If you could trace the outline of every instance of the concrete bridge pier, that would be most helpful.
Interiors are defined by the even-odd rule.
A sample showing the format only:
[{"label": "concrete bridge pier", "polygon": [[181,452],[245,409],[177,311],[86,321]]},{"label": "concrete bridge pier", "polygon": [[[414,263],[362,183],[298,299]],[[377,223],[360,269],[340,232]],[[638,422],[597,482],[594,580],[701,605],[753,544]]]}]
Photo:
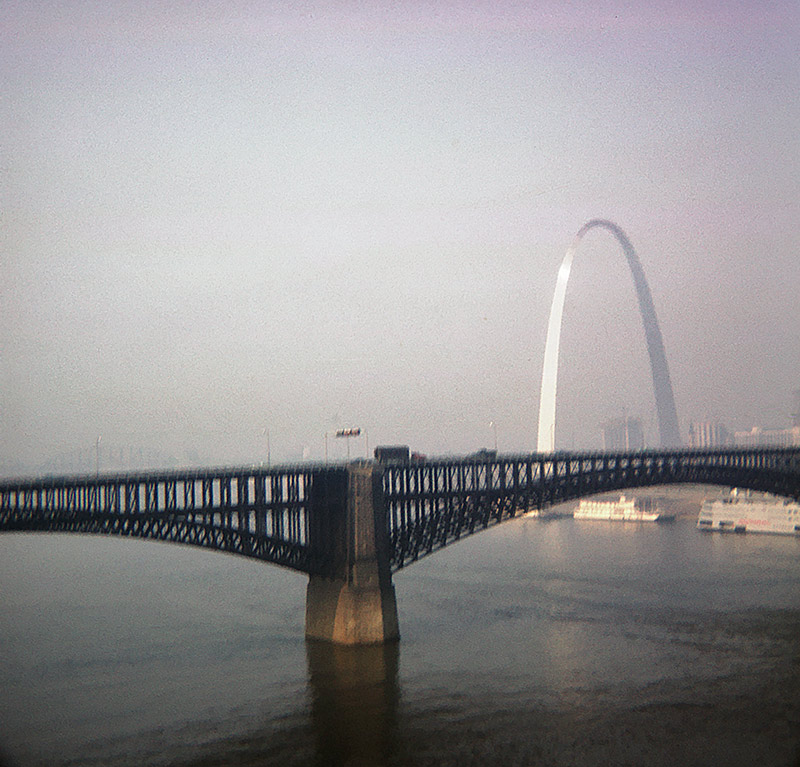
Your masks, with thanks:
[{"label": "concrete bridge pier", "polygon": [[328,508],[328,519],[333,521],[327,532],[330,540],[342,542],[334,552],[331,570],[327,575],[310,575],[307,589],[306,612],[306,638],[346,645],[364,645],[385,643],[399,639],[396,599],[389,563],[387,532],[380,466],[369,462],[349,464],[346,471],[346,498],[316,499]]}]

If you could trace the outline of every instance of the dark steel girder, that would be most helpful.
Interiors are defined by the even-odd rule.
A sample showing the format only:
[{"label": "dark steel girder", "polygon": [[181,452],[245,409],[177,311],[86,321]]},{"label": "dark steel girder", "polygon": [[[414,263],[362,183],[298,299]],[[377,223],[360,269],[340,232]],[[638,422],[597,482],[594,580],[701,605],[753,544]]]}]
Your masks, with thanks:
[{"label": "dark steel girder", "polygon": [[600,492],[656,485],[695,483],[747,488],[800,499],[800,448],[763,448],[758,450],[644,451],[630,453],[538,454],[492,458],[471,458],[395,465],[385,468],[384,491],[388,512],[391,567],[396,570],[466,536],[535,509],[542,510],[550,506]]},{"label": "dark steel girder", "polygon": [[193,523],[163,514],[154,513],[127,517],[110,514],[78,514],[62,517],[53,516],[24,519],[4,519],[0,513],[0,531],[38,531],[112,535],[188,545],[249,557],[307,573],[322,571],[325,564],[309,547],[264,535],[257,535],[249,532],[200,523]]},{"label": "dark steel girder", "polygon": [[[342,466],[305,466],[264,469],[236,469],[149,473],[132,475],[1,481],[0,486],[0,530],[42,530],[129,536],[196,546],[263,560],[308,573],[324,574],[346,544],[343,509],[347,501],[347,469]],[[699,483],[748,488],[800,499],[800,447],[751,449],[646,451],[627,453],[562,453],[496,457],[484,456],[383,465],[383,491],[391,564],[394,571],[451,543],[526,512],[600,492],[674,483]]]},{"label": "dark steel girder", "polygon": [[258,559],[309,573],[325,569],[329,555],[322,525],[310,526],[311,500],[315,486],[325,489],[330,477],[341,471],[335,467],[288,467],[142,473],[113,476],[47,478],[35,480],[0,480],[0,530],[74,532],[127,536],[192,545]]}]

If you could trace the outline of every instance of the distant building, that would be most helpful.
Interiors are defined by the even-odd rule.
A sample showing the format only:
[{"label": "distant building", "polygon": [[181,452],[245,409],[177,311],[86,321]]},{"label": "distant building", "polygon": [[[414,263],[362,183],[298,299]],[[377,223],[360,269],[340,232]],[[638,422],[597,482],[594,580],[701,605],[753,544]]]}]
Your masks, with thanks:
[{"label": "distant building", "polygon": [[389,445],[387,446],[377,446],[374,450],[374,456],[377,461],[381,463],[408,463],[410,455],[409,445]]},{"label": "distant building", "polygon": [[692,422],[689,426],[690,447],[703,448],[719,447],[730,445],[746,448],[769,447],[787,447],[800,446],[800,388],[793,391],[790,426],[786,428],[768,429],[758,426],[754,426],[748,430],[730,432],[721,424],[717,422]]},{"label": "distant building", "polygon": [[780,447],[787,447],[800,445],[800,425],[784,429],[764,429],[755,425],[748,431],[734,431],[734,445],[741,447],[759,447],[763,446]]},{"label": "distant building", "polygon": [[719,447],[729,445],[732,440],[732,436],[725,426],[718,422],[707,422],[691,422],[689,426],[689,446],[693,448],[704,448]]},{"label": "distant building", "polygon": [[610,451],[640,450],[644,448],[644,440],[643,431],[640,419],[631,417],[625,417],[607,421],[602,425],[603,441],[603,450]]}]

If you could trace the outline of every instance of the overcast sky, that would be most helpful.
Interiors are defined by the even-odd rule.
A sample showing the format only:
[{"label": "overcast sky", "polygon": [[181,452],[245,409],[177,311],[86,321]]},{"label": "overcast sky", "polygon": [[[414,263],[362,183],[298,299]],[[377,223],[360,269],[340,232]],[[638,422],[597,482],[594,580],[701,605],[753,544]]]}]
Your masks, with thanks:
[{"label": "overcast sky", "polygon": [[[425,454],[462,453],[497,444],[501,451],[535,450],[540,380],[547,320],[559,265],[577,230],[591,217],[609,218],[625,230],[641,258],[659,318],[684,438],[691,420],[720,420],[732,428],[787,426],[793,389],[800,387],[800,54],[800,7],[796,0],[597,2],[45,2],[5,0],[0,6],[1,112],[0,472],[49,470],[75,455],[93,470],[99,436],[103,468],[115,465],[114,452],[138,450],[149,462],[232,464],[265,461],[268,435],[272,462],[324,457],[325,434],[356,425],[367,431],[369,444],[406,443]],[[557,447],[597,447],[600,422],[625,413],[643,418],[649,442],[657,441],[652,385],[633,285],[619,246],[608,232],[595,229],[585,237],[574,263],[564,314],[556,428]],[[330,438],[330,458],[345,457],[345,444]],[[351,442],[352,455],[364,454],[366,439]]]}]

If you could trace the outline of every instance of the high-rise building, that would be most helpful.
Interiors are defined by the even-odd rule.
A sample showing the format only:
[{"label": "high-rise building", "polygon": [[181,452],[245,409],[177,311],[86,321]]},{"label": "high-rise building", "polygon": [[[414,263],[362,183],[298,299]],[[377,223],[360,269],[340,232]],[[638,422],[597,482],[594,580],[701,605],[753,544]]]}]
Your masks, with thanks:
[{"label": "high-rise building", "polygon": [[689,446],[695,448],[708,448],[728,445],[731,441],[731,435],[725,426],[718,422],[691,422],[689,426]]},{"label": "high-rise building", "polygon": [[644,445],[643,431],[640,419],[631,417],[625,417],[607,421],[602,425],[603,439],[603,447],[605,451],[626,450],[638,450],[643,449]]}]

